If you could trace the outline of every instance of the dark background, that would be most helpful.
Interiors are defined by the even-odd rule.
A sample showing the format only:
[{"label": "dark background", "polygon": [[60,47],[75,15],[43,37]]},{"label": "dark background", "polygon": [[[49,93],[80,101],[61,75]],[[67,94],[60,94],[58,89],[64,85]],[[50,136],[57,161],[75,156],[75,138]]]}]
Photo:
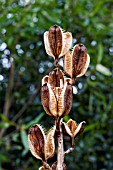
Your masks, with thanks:
[{"label": "dark background", "polygon": [[[77,121],[78,123],[84,120],[87,122],[85,130],[76,140],[76,146],[73,153],[70,154],[65,157],[65,162],[70,170],[113,170],[113,78],[112,76],[113,60],[113,0],[65,0],[22,0],[18,1],[10,0],[0,0],[0,117],[1,121],[0,126],[0,170],[37,170],[41,166],[41,162],[32,156],[29,150],[27,142],[27,134],[30,126],[36,123],[42,124],[47,130],[54,125],[53,119],[45,114],[41,103],[40,96],[41,79],[54,68],[53,59],[47,55],[44,48],[43,35],[45,31],[49,29],[49,27],[55,24],[61,26],[64,30],[72,32],[73,38],[73,45],[79,43],[83,43],[86,47],[91,58],[90,65],[86,74],[81,78],[77,79],[74,88],[74,96],[73,105],[70,114],[64,118],[64,122],[71,118]],[[53,160],[49,160],[50,164],[55,161],[55,156]],[[69,146],[68,140],[64,145]]]}]

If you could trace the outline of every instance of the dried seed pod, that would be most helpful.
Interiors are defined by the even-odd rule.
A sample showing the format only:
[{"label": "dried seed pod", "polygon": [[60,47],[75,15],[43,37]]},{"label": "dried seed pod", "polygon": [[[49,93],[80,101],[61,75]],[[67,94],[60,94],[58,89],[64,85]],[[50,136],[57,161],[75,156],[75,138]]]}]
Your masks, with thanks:
[{"label": "dried seed pod", "polygon": [[69,119],[69,120],[66,124],[70,130],[72,132],[70,133],[74,135],[75,130],[76,132],[77,127],[77,123],[71,119]]},{"label": "dried seed pod", "polygon": [[73,95],[73,91],[72,87],[69,83],[65,83],[64,86],[64,88],[60,89],[62,88],[58,88],[58,115],[59,117],[63,117],[67,115],[70,111],[72,106]]},{"label": "dried seed pod", "polygon": [[45,166],[42,166],[38,169],[41,170],[47,170],[43,167]]},{"label": "dried seed pod", "polygon": [[70,111],[72,106],[73,96],[73,88],[71,84],[69,83],[67,83],[64,95],[64,107],[65,109],[63,115],[62,114],[63,117],[67,115]]},{"label": "dried seed pod", "polygon": [[73,52],[73,66],[74,70],[73,71],[74,77],[77,76],[75,77],[80,77],[85,74],[86,71],[89,65],[90,59],[88,54],[87,56],[87,52],[85,46],[83,44],[79,44],[75,46]]},{"label": "dried seed pod", "polygon": [[64,76],[62,71],[58,68],[57,68],[53,70],[49,73],[48,83],[49,83],[51,87],[59,87],[63,86],[64,82]]},{"label": "dried seed pod", "polygon": [[44,156],[44,146],[46,138],[45,133],[44,135],[44,131],[43,128],[39,125],[37,124],[33,126],[29,129],[28,136],[28,142],[30,150],[33,155],[34,156],[38,159],[44,160],[45,159]]},{"label": "dried seed pod", "polygon": [[66,75],[72,78],[73,76],[73,61],[72,54],[69,50],[64,57],[64,65],[63,65],[65,73],[66,73]]},{"label": "dried seed pod", "polygon": [[63,43],[62,48],[62,50],[60,56],[58,57],[61,57],[65,55],[69,50],[72,44],[72,34],[69,32],[63,32],[63,40],[62,45]]},{"label": "dried seed pod", "polygon": [[51,86],[47,83],[48,84],[44,84],[41,89],[41,98],[44,109],[49,116],[51,116],[56,117],[57,115],[57,101],[56,97],[54,93],[54,89],[50,87]]},{"label": "dried seed pod", "polygon": [[66,83],[66,82],[71,85],[72,85],[72,79],[70,78],[64,78],[64,83]]},{"label": "dried seed pod", "polygon": [[74,133],[74,137],[76,137],[81,133],[83,132],[86,122],[84,121],[80,123],[79,123]]},{"label": "dried seed pod", "polygon": [[77,123],[71,119],[68,119],[70,120],[66,123],[63,122],[63,132],[66,133],[73,138],[77,137],[79,133],[80,134],[84,129],[84,127],[86,122],[84,121],[80,123],[77,125]]},{"label": "dried seed pod", "polygon": [[72,87],[69,83],[65,83],[63,87],[63,88],[58,87],[54,88],[53,89],[49,87],[50,94],[50,98],[49,107],[52,114],[53,115],[55,116],[53,117],[62,117],[66,116],[69,112],[72,106],[73,92]]},{"label": "dried seed pod", "polygon": [[44,150],[45,148],[45,158],[46,160],[52,157],[53,157],[53,156],[55,152],[55,140],[54,142],[55,134],[55,126],[51,128],[48,132],[46,136],[46,140]]},{"label": "dried seed pod", "polygon": [[42,87],[43,85],[48,83],[49,76],[47,75],[43,77],[42,82]]},{"label": "dried seed pod", "polygon": [[28,142],[30,150],[33,155],[34,156],[38,159],[42,160],[43,162],[48,161],[46,160],[50,158],[53,157],[55,150],[55,143],[54,139],[55,135],[55,126],[51,128],[47,134],[47,135],[44,134],[44,130],[43,129],[40,125],[36,124],[37,125],[32,126],[29,131],[28,136]]},{"label": "dried seed pod", "polygon": [[[64,78],[62,71],[57,68],[51,72],[50,72],[49,76],[46,76],[43,78],[41,92],[41,96],[42,102],[44,109],[49,116],[58,117],[62,117],[66,116],[69,112],[72,106],[73,93],[73,89],[71,84],[67,82],[71,81],[70,80],[68,77],[68,79]],[[43,83],[44,83],[45,83],[44,86]]]},{"label": "dried seed pod", "polygon": [[[54,162],[52,166],[52,170],[57,170],[57,162]],[[66,170],[66,166],[64,162],[63,165],[63,170]]]},{"label": "dried seed pod", "polygon": [[52,116],[52,114],[49,107],[50,95],[49,89],[47,83],[46,83],[42,86],[41,91],[41,96],[42,104],[44,108],[44,109],[49,116]]},{"label": "dried seed pod", "polygon": [[64,70],[66,74],[72,78],[80,77],[84,75],[87,70],[88,66],[89,66],[90,58],[88,54],[87,53],[85,46],[82,44],[78,44],[74,46],[72,53],[70,52],[67,53],[64,58]]},{"label": "dried seed pod", "polygon": [[50,28],[48,32],[47,30],[44,34],[44,41],[45,47],[47,54],[51,56],[55,59],[56,63],[57,65],[58,63],[58,59],[64,55],[68,52],[70,47],[72,43],[72,37],[71,33],[68,32],[64,33],[60,27],[56,25],[55,25],[51,27]]},{"label": "dried seed pod", "polygon": [[57,115],[57,99],[55,94],[53,90],[50,86],[51,85],[47,84],[48,85],[49,93],[49,108],[51,113],[53,117],[56,117]]},{"label": "dried seed pod", "polygon": [[60,55],[62,48],[62,32],[61,28],[55,25],[55,26],[50,27],[49,32],[48,38],[51,50],[54,56],[57,57]]}]

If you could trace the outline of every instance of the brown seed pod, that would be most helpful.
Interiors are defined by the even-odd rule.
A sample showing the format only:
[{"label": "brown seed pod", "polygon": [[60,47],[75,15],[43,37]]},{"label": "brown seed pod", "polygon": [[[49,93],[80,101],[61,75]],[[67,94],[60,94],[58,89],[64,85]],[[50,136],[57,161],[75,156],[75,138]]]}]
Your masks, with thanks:
[{"label": "brown seed pod", "polygon": [[55,25],[51,27],[50,28],[48,32],[47,30],[44,34],[44,41],[45,47],[47,54],[51,56],[56,60],[56,64],[58,64],[58,59],[64,55],[68,52],[70,47],[71,47],[72,41],[72,37],[71,33],[68,32],[64,33],[60,27],[56,25]]},{"label": "brown seed pod", "polygon": [[77,137],[84,129],[85,123],[87,122],[84,121],[80,123],[77,125],[77,123],[71,119],[68,119],[70,120],[66,123],[63,122],[63,132],[67,134],[73,138]]},{"label": "brown seed pod", "polygon": [[44,156],[44,148],[46,136],[45,137],[44,131],[42,127],[39,125],[37,124],[33,126],[29,129],[28,136],[28,142],[30,150],[33,155],[34,156],[38,159],[44,160],[45,159]]},{"label": "brown seed pod", "polygon": [[57,57],[60,55],[62,48],[62,33],[61,28],[55,25],[55,26],[50,27],[49,32],[48,38],[51,50],[54,56]]},{"label": "brown seed pod", "polygon": [[88,57],[87,52],[85,46],[83,44],[79,44],[75,46],[73,52],[73,69],[74,67],[73,73],[74,77],[77,76],[75,77],[80,77],[85,74],[86,71],[88,67],[89,63],[89,55]]},{"label": "brown seed pod", "polygon": [[64,60],[64,70],[66,74],[72,78],[80,77],[84,75],[87,70],[88,66],[89,66],[90,58],[88,54],[87,53],[85,46],[82,44],[78,44],[76,45],[75,45],[72,52],[69,52],[65,55]]},{"label": "brown seed pod", "polygon": [[51,87],[61,87],[64,83],[64,77],[63,72],[59,69],[57,68],[53,70],[49,73],[48,82],[49,83]]},{"label": "brown seed pod", "polygon": [[74,137],[76,137],[84,131],[85,126],[86,122],[84,121],[80,123],[79,123],[77,127],[77,128],[74,133]]},{"label": "brown seed pod", "polygon": [[63,64],[64,70],[66,75],[72,78],[73,76],[73,59],[72,61],[73,57],[72,59],[72,54],[69,50],[64,57],[64,66]]},{"label": "brown seed pod", "polygon": [[45,148],[45,158],[46,160],[54,156],[55,150],[55,140],[54,142],[55,134],[55,126],[51,128],[48,132],[46,136],[46,140],[44,150]]},{"label": "brown seed pod", "polygon": [[43,167],[45,166],[42,166],[38,169],[41,170],[47,170]]},{"label": "brown seed pod", "polygon": [[49,94],[49,108],[52,116],[55,117],[57,116],[57,101],[56,94],[54,92],[53,87],[52,89],[48,83],[47,86],[48,84]]},{"label": "brown seed pod", "polygon": [[64,105],[65,111],[64,109],[63,117],[67,115],[70,111],[72,106],[73,96],[73,88],[71,84],[67,83],[66,89],[64,95]]},{"label": "brown seed pod", "polygon": [[[49,116],[58,117],[62,117],[66,116],[69,112],[72,106],[73,93],[73,89],[71,84],[69,83],[70,79],[68,78],[69,79],[64,78],[64,76],[62,72],[57,68],[51,72],[50,73],[48,77],[47,75],[44,79],[43,77],[43,82],[45,82],[41,89],[41,96],[42,102],[44,109]],[[59,72],[59,77],[58,77],[57,73],[58,74]],[[47,82],[46,80],[47,78]]]},{"label": "brown seed pod", "polygon": [[43,77],[42,82],[42,86],[47,83],[48,83],[49,76],[47,75]]},{"label": "brown seed pod", "polygon": [[38,159],[41,159],[43,161],[48,161],[46,160],[50,158],[53,157],[55,150],[55,143],[54,139],[55,135],[55,128],[56,130],[55,126],[51,128],[47,134],[47,135],[44,134],[44,130],[43,129],[40,125],[36,124],[37,125],[33,125],[29,130],[28,137],[28,142],[30,150],[33,155],[34,156]]},{"label": "brown seed pod", "polygon": [[46,83],[42,86],[41,91],[41,98],[43,107],[46,112],[49,116],[52,116],[52,114],[49,107],[50,95],[49,89],[47,83]]}]

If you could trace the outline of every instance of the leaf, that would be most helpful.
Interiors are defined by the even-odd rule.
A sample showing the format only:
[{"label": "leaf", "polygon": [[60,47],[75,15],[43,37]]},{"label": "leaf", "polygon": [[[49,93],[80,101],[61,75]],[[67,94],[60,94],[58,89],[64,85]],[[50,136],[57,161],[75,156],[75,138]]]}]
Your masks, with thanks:
[{"label": "leaf", "polygon": [[39,114],[35,119],[31,121],[27,124],[25,125],[25,129],[27,129],[33,125],[38,123],[42,118],[44,116],[44,112],[43,112]]},{"label": "leaf", "polygon": [[7,127],[12,126],[16,126],[16,123],[11,121],[5,116],[2,114],[1,113],[0,117],[2,121],[6,123],[5,127],[6,126]]},{"label": "leaf", "polygon": [[93,130],[97,125],[98,127],[98,122],[94,123],[90,125],[87,125],[84,130],[84,132],[87,132]]},{"label": "leaf", "polygon": [[4,162],[9,162],[9,159],[6,155],[0,154],[0,164]]},{"label": "leaf", "polygon": [[103,51],[103,46],[101,42],[100,42],[98,46],[98,50],[97,61],[98,64],[101,63],[102,57],[103,57],[103,53],[104,49]]},{"label": "leaf", "polygon": [[21,140],[23,145],[26,150],[29,150],[28,143],[28,139],[27,134],[25,130],[23,130],[20,132]]},{"label": "leaf", "polygon": [[67,115],[62,119],[66,122],[69,120],[69,115]]},{"label": "leaf", "polygon": [[107,76],[111,76],[112,74],[110,70],[101,64],[97,64],[96,66],[96,70],[103,74]]}]

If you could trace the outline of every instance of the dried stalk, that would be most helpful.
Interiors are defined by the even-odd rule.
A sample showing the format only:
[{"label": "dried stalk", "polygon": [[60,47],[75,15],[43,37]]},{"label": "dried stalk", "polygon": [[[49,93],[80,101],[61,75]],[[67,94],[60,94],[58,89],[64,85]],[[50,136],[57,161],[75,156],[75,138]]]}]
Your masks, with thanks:
[{"label": "dried stalk", "polygon": [[[68,154],[74,150],[75,143],[74,139],[84,130],[85,121],[78,124],[73,120],[71,118],[67,123],[63,122],[63,117],[67,115],[70,111],[72,106],[73,95],[72,91],[74,90],[72,86],[75,82],[77,78],[84,75],[88,67],[90,59],[85,47],[83,44],[78,44],[74,47],[72,52],[69,51],[72,41],[72,37],[71,33],[62,31],[62,30],[59,26],[55,25],[50,28],[49,31],[44,32],[44,39],[45,47],[47,54],[53,57],[55,61],[56,68],[43,78],[42,81],[41,96],[43,107],[45,111],[49,116],[53,117],[55,121],[55,125],[49,131],[45,136],[43,128],[39,125],[35,125],[30,128],[28,138],[29,146],[32,154],[38,159],[42,160],[43,166],[38,169],[41,170],[66,170],[66,166],[64,163],[64,155]],[[58,153],[57,154],[57,161],[53,163],[52,167],[48,166],[47,160],[53,156],[55,152],[55,140],[57,140]],[[64,152],[64,148],[63,135],[65,134],[71,137],[71,148]],[[65,75],[60,69],[58,61],[60,57],[63,57],[64,65],[64,69]],[[68,76],[69,78],[64,77]]]},{"label": "dried stalk", "polygon": [[59,129],[58,142],[58,148],[57,161],[57,170],[63,170],[64,156],[64,152],[63,139],[62,125],[62,118],[59,124]]}]

